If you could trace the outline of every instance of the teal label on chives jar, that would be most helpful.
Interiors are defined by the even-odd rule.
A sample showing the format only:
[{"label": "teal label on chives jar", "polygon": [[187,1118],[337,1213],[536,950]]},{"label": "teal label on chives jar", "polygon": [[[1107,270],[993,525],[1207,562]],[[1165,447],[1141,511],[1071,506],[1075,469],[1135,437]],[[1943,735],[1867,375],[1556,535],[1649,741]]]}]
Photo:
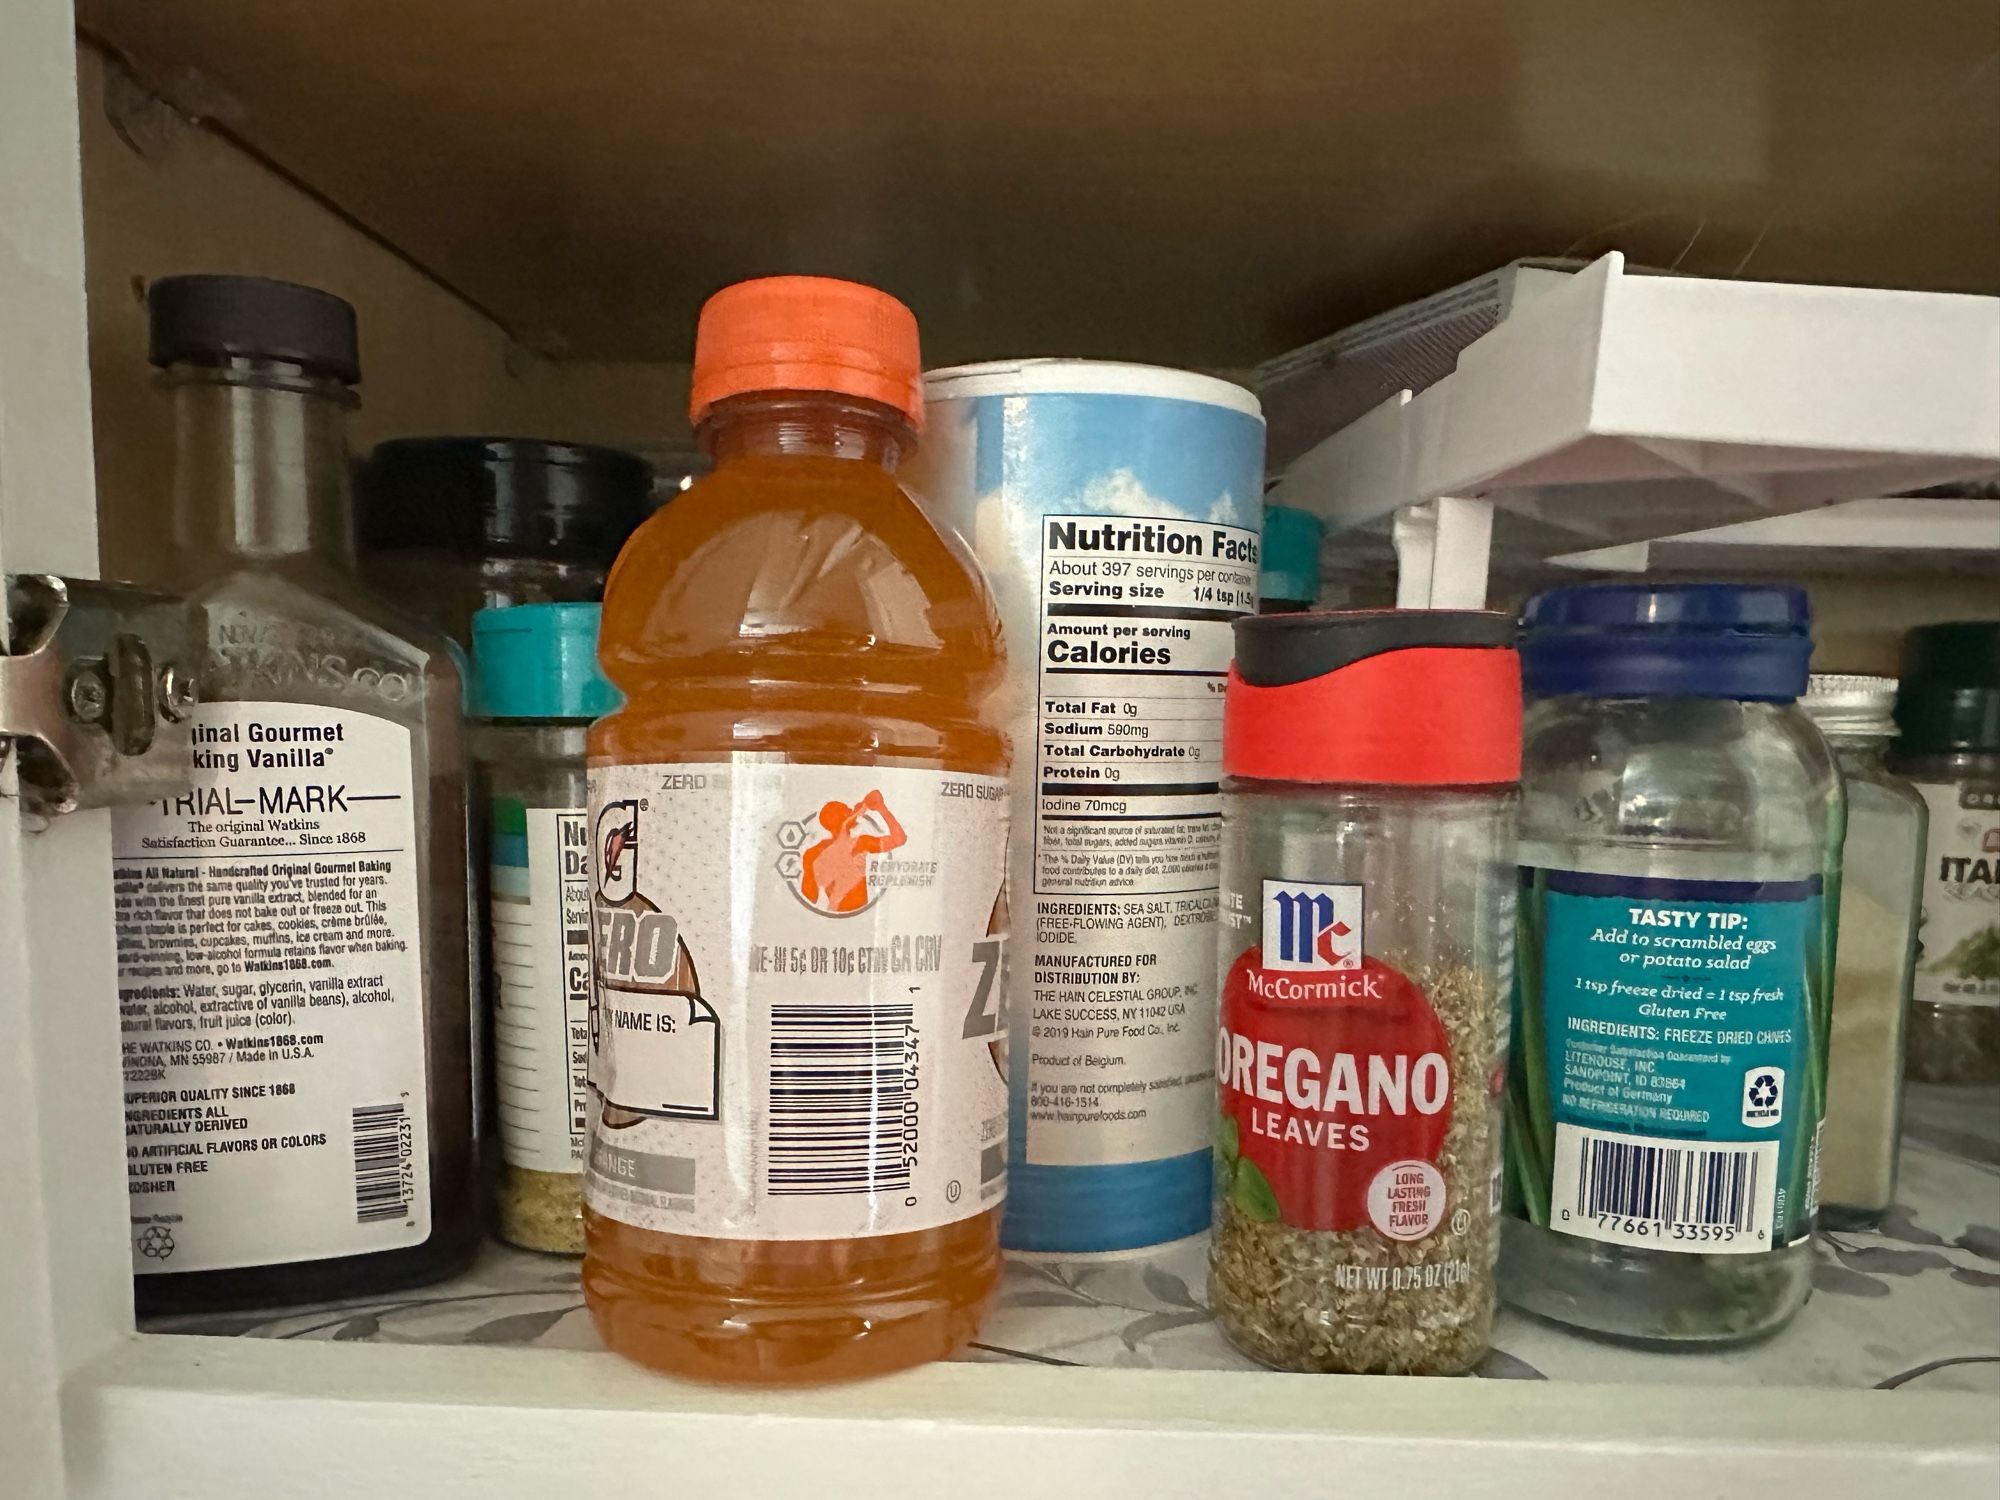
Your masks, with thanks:
[{"label": "teal label on chives jar", "polygon": [[1758,1253],[1808,1235],[1816,1209],[1818,1128],[1823,1115],[1828,1011],[1820,878],[1770,882],[1695,881],[1614,876],[1524,868],[1507,1115],[1507,1207],[1512,1215],[1571,1235],[1607,1243],[1703,1254]]}]

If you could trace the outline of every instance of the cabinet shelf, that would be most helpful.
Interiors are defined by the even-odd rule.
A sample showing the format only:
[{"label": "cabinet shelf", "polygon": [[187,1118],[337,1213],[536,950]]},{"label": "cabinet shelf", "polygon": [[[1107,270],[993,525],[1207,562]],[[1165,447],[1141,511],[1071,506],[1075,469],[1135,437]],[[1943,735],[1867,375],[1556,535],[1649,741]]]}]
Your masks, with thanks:
[{"label": "cabinet shelf", "polygon": [[1861,499],[1644,542],[1551,557],[1549,563],[1568,568],[1640,571],[1651,569],[1699,569],[1707,572],[1822,575],[1866,572],[1961,573],[2000,577],[2000,500],[1977,498],[1894,497]]},{"label": "cabinet shelf", "polygon": [[1682,534],[1990,473],[2000,466],[2000,298],[1625,274],[1623,257],[1613,252],[1536,297],[1463,349],[1451,374],[1375,408],[1298,457],[1271,495],[1274,501],[1316,511],[1336,530],[1380,528],[1400,509],[1446,495],[1495,501],[1495,554],[1540,557]]},{"label": "cabinet shelf", "polygon": [[[1881,1232],[1832,1233],[1820,1244],[1815,1297],[1789,1330],[1742,1350],[1667,1355],[1600,1344],[1504,1311],[1480,1379],[1451,1382],[1275,1376],[1229,1347],[1202,1307],[1205,1245],[1197,1239],[1139,1257],[1011,1263],[999,1306],[962,1363],[844,1389],[805,1393],[725,1392],[654,1378],[602,1352],[581,1303],[573,1262],[494,1248],[460,1281],[396,1296],[286,1311],[169,1318],[95,1377],[93,1400],[131,1420],[168,1390],[180,1401],[263,1398],[344,1423],[367,1401],[415,1401],[441,1422],[450,1408],[505,1409],[539,1436],[550,1413],[590,1418],[665,1443],[692,1417],[712,1419],[711,1445],[752,1420],[771,1430],[774,1464],[830,1417],[841,1422],[830,1444],[857,1465],[875,1430],[920,1421],[958,1434],[973,1448],[1000,1428],[1111,1465],[1130,1487],[1154,1454],[1172,1450],[1180,1488],[1251,1443],[1365,1468],[1421,1435],[1463,1443],[1468,1465],[1504,1472],[1538,1448],[1549,1480],[1593,1472],[1586,1435],[1698,1467],[1701,1486],[1726,1492],[1718,1473],[1752,1453],[1806,1448],[1836,1458],[1843,1487],[1920,1458],[1936,1472],[1938,1495],[1974,1494],[2000,1470],[2000,1455],[1985,1441],[2000,1383],[2000,1090],[1912,1090],[1899,1204]],[[960,1475],[955,1492],[1019,1494],[1021,1475],[1012,1457],[1001,1472]],[[397,1461],[384,1452],[342,1460],[355,1483],[380,1471],[354,1466]],[[736,1457],[735,1483],[760,1483],[758,1455]],[[902,1464],[928,1465],[929,1454],[900,1451]],[[157,1448],[144,1447],[148,1472],[159,1475]],[[596,1454],[592,1478],[617,1476]]]},{"label": "cabinet shelf", "polygon": [[[738,0],[247,3],[243,0],[19,0],[0,56],[0,564],[89,575],[106,540],[150,561],[170,435],[148,393],[139,289],[153,274],[251,269],[356,292],[370,359],[368,434],[556,426],[572,436],[676,446],[695,308],[719,284],[745,275],[804,269],[877,281],[916,306],[933,362],[1054,352],[1234,370],[1518,256],[1627,254],[1692,276],[1766,278],[1718,295],[1841,320],[1840,357],[1817,369],[1789,343],[1781,397],[1812,429],[1625,425],[1614,434],[1643,473],[1536,472],[1530,447],[1415,455],[1417,403],[1373,418],[1385,486],[1326,499],[1347,525],[1379,520],[1441,478],[1500,496],[1502,529],[1536,557],[1686,531],[2000,464],[2000,334],[1983,294],[2000,291],[1999,13],[1981,0],[1941,0],[1913,15],[1863,0],[1764,8],[1729,0],[1479,0],[1386,7],[1349,0],[1266,0],[1226,12],[1188,0],[1022,0],[1008,8]],[[43,826],[17,816],[0,771],[0,1132],[12,1145],[0,1315],[0,1475],[31,1500],[210,1500],[222,1494],[544,1500],[553,1493],[724,1490],[733,1497],[1232,1493],[1538,1497],[1554,1493],[1811,1491],[1989,1500],[1998,1484],[2000,1156],[1985,1096],[1973,1121],[1921,1114],[1895,1233],[1829,1246],[1820,1293],[1793,1329],[1754,1350],[1673,1358],[1607,1349],[1507,1316],[1482,1380],[1298,1377],[1251,1370],[1201,1313],[1201,1247],[1110,1265],[1021,1267],[973,1357],[843,1389],[723,1392],[656,1378],[596,1348],[566,1265],[493,1251],[464,1282],[395,1301],[133,1332],[107,815],[87,812]],[[1793,486],[1746,451],[1771,442],[1817,450],[1837,414],[1843,458]],[[1526,443],[1577,413],[1553,366],[1519,390]],[[1615,258],[1576,278],[1573,332],[1628,286]],[[1901,309],[1950,309],[1937,338],[1899,342]],[[1860,357],[1904,382],[1892,403],[1841,374]],[[1827,292],[1783,281],[1916,288],[1921,294]]]}]

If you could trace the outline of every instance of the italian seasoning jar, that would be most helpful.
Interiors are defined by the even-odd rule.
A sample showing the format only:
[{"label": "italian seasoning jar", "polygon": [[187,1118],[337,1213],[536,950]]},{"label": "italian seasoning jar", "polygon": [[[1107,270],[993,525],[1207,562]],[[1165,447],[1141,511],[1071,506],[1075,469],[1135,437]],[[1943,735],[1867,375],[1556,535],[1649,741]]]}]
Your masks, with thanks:
[{"label": "italian seasoning jar", "polygon": [[1899,733],[1890,764],[1913,782],[1929,808],[1928,843],[1922,890],[1922,921],[1908,1047],[1908,1076],[1917,1082],[1988,1085],[2000,1081],[2000,621],[1944,623],[1915,630],[1906,637],[1901,687],[1895,712]]},{"label": "italian seasoning jar", "polygon": [[1826,1111],[1820,1146],[1821,1216],[1830,1228],[1874,1228],[1893,1201],[1901,1114],[1906,1023],[1910,999],[1926,826],[1926,805],[1911,785],[1885,767],[1885,753],[1894,733],[1895,678],[1814,674],[1802,705],[1833,749],[1845,788],[1847,816],[1842,856],[1829,1043]]},{"label": "italian seasoning jar", "polygon": [[471,739],[476,776],[488,810],[487,952],[500,1159],[496,1191],[498,1230],[506,1241],[533,1250],[579,1255],[583,1252],[582,1183],[592,969],[590,950],[590,850],[584,742],[590,722],[617,706],[617,693],[598,670],[596,651],[600,607],[589,603],[550,603],[483,609],[474,616],[474,722]]},{"label": "italian seasoning jar", "polygon": [[1552,590],[1528,602],[1521,647],[1527,697],[1522,780],[1520,933],[1507,1119],[1507,1205],[1501,1269],[1502,1295],[1524,1310],[1595,1334],[1634,1342],[1678,1346],[1738,1342],[1775,1332],[1801,1307],[1810,1289],[1818,1133],[1825,1099],[1832,921],[1822,919],[1843,830],[1840,784],[1828,745],[1799,706],[1811,650],[1809,605],[1802,590],[1766,586],[1601,584]]},{"label": "italian seasoning jar", "polygon": [[1511,619],[1481,612],[1375,610],[1240,618],[1225,708],[1215,1219],[1209,1293],[1221,1329],[1240,1350],[1278,1369],[1311,1372],[1446,1374],[1466,1371],[1488,1350],[1494,1307],[1500,1120],[1514,921],[1514,839],[1521,697]]}]

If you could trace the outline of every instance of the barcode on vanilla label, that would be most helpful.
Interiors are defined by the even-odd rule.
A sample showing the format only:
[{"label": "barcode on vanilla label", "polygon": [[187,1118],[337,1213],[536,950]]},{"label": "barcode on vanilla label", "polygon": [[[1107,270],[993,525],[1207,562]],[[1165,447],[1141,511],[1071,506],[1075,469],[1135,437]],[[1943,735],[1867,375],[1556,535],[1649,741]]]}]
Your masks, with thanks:
[{"label": "barcode on vanilla label", "polygon": [[1698,1249],[1706,1253],[1756,1253],[1769,1249],[1778,1182],[1778,1143],[1685,1143],[1561,1124],[1557,1126],[1550,1223],[1564,1232],[1600,1242],[1652,1248]]},{"label": "barcode on vanilla label", "polygon": [[356,1222],[364,1225],[401,1219],[408,1213],[412,1180],[410,1161],[410,1127],[406,1105],[400,1102],[356,1107],[352,1112],[352,1129]]}]

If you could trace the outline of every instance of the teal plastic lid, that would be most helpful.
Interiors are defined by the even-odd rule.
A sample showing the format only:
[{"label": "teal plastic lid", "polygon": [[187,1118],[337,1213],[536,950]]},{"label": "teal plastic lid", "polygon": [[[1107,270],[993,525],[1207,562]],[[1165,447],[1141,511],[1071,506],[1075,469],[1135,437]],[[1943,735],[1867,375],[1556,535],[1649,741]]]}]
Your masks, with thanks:
[{"label": "teal plastic lid", "polygon": [[1324,525],[1320,518],[1306,511],[1288,507],[1269,505],[1264,506],[1259,589],[1260,598],[1312,602],[1320,593],[1320,556]]},{"label": "teal plastic lid", "polygon": [[618,707],[621,696],[598,668],[597,645],[601,607],[595,603],[543,603],[481,609],[473,618],[473,684],[471,713],[476,717],[591,721]]}]

